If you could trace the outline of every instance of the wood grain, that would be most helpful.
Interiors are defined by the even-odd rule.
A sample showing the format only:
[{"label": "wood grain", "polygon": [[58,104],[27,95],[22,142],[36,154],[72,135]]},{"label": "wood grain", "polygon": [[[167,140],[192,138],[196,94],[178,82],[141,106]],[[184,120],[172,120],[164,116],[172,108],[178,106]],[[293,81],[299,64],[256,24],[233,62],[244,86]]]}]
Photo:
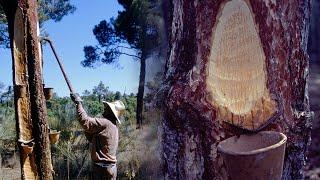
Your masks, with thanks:
[{"label": "wood grain", "polygon": [[265,63],[265,57],[251,11],[245,1],[241,0],[233,0],[226,3],[219,14],[218,20],[215,26],[210,55],[207,82],[209,90],[212,94],[212,99],[213,105],[217,107],[218,111],[218,119],[248,130],[256,130],[265,125],[276,111],[276,104],[270,97],[269,92],[266,86],[266,81],[267,77]]}]

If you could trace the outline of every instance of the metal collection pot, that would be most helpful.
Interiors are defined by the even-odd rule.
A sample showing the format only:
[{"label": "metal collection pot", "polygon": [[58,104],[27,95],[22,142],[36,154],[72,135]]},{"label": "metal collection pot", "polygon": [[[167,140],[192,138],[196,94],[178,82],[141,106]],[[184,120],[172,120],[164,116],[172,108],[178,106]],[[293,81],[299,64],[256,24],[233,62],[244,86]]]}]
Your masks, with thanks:
[{"label": "metal collection pot", "polygon": [[280,180],[282,175],[283,164],[285,151],[285,147],[287,138],[284,134],[278,132],[268,131],[264,131],[254,134],[241,135],[238,137],[234,136],[223,141],[219,143],[218,148],[218,152],[220,152],[223,158],[228,174],[232,180],[243,180],[241,179],[250,180],[258,179],[261,180]]},{"label": "metal collection pot", "polygon": [[60,131],[52,130],[51,130],[49,134],[50,145],[51,144],[56,144],[58,141],[60,137]]},{"label": "metal collection pot", "polygon": [[53,88],[45,87],[43,89],[44,95],[46,100],[48,100],[52,99],[53,95]]}]

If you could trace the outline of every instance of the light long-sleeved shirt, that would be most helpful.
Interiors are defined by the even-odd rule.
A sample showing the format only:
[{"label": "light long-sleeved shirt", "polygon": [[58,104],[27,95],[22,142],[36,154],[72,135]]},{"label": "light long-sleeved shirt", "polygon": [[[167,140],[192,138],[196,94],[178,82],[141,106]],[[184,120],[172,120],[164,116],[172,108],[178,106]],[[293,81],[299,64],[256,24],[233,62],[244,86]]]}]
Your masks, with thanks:
[{"label": "light long-sleeved shirt", "polygon": [[77,110],[78,120],[83,128],[89,140],[91,144],[91,157],[93,162],[98,164],[102,163],[104,164],[115,163],[117,162],[116,157],[116,150],[117,152],[119,138],[117,125],[115,125],[109,120],[105,118],[93,118],[88,116],[81,103],[77,104]]}]

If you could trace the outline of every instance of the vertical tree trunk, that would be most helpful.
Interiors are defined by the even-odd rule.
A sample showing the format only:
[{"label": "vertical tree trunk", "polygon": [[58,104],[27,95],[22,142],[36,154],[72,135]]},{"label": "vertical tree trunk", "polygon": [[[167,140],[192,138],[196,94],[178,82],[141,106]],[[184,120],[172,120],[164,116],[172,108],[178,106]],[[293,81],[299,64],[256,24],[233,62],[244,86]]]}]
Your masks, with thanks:
[{"label": "vertical tree trunk", "polygon": [[140,69],[139,80],[139,84],[137,98],[136,118],[137,120],[137,128],[139,128],[142,126],[143,112],[143,103],[145,83],[146,65],[146,56],[144,52],[142,52],[140,63]]},{"label": "vertical tree trunk", "polygon": [[38,27],[37,5],[37,1],[33,0],[25,0],[23,6],[26,17],[26,41],[27,57],[29,78],[30,92],[31,111],[31,116],[33,123],[33,135],[35,139],[36,144],[35,145],[36,161],[39,171],[40,179],[48,180],[53,179],[52,174],[51,155],[49,137],[49,131],[47,121],[47,112],[43,90],[43,80],[41,68],[40,49],[37,29]]},{"label": "vertical tree trunk", "polygon": [[166,93],[163,121],[162,143],[165,178],[170,179],[228,179],[221,156],[217,152],[217,146],[219,142],[231,136],[253,131],[268,130],[284,132],[288,137],[283,175],[283,179],[302,179],[306,151],[309,144],[311,124],[308,95],[306,88],[308,77],[308,65],[307,44],[310,9],[310,1],[288,1],[284,2],[267,0],[234,0],[230,1],[220,0],[213,0],[194,1],[180,0],[171,2],[172,6],[169,15],[170,30],[169,39],[169,56],[166,69],[166,79],[163,88]]},{"label": "vertical tree trunk", "polygon": [[[2,4],[7,16],[8,22],[11,49],[12,57],[13,77],[15,110],[16,126],[17,136],[18,139],[27,141],[33,139],[32,131],[31,112],[30,102],[29,87],[27,67],[27,62],[25,54],[25,41],[24,37],[25,31],[25,25],[23,17],[23,10],[19,8],[17,2],[12,1],[9,3]],[[30,154],[25,153],[19,143],[20,158],[21,168],[21,179],[37,179],[38,177],[37,167],[35,165],[35,156],[34,152]],[[19,94],[21,88],[25,88],[24,94]]]},{"label": "vertical tree trunk", "polygon": [[5,7],[9,24],[9,30],[12,52],[13,56],[14,82],[15,85],[22,85],[27,88],[26,94],[22,94],[26,98],[19,98],[15,92],[17,126],[20,139],[27,140],[34,138],[35,144],[34,151],[30,156],[26,155],[22,152],[21,164],[23,165],[22,178],[27,179],[52,179],[52,170],[49,139],[48,134],[48,126],[46,118],[47,114],[45,100],[43,92],[41,65],[39,44],[37,30],[38,26],[37,5],[37,1],[33,0],[21,0],[19,1],[14,1],[9,3],[5,2]]}]

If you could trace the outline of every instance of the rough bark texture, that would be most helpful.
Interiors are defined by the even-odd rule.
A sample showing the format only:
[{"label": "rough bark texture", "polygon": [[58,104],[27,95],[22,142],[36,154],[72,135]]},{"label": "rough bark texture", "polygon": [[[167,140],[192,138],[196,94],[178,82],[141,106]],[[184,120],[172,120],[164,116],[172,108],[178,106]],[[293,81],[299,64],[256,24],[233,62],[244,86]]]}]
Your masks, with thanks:
[{"label": "rough bark texture", "polygon": [[31,115],[33,123],[33,134],[35,141],[36,164],[38,165],[40,179],[48,180],[53,179],[52,174],[51,155],[49,137],[49,131],[47,121],[47,113],[44,94],[43,91],[43,79],[41,70],[41,66],[39,41],[37,31],[38,24],[37,7],[37,1],[33,0],[26,0],[20,3],[24,10],[26,17],[26,41],[27,57],[29,78],[30,92],[31,111]]},{"label": "rough bark texture", "polygon": [[[166,71],[166,79],[163,87],[167,95],[163,117],[162,142],[164,165],[164,171],[166,179],[228,179],[222,160],[216,149],[219,142],[233,135],[245,133],[245,131],[217,120],[217,110],[211,103],[206,82],[207,78],[207,71],[213,32],[219,10],[226,1],[222,0],[210,0],[194,1],[181,0],[172,2],[172,15],[169,19],[171,31],[169,35],[169,56]],[[310,9],[310,1],[300,1],[296,0],[283,2],[267,0],[249,0],[245,2],[250,4],[259,35],[266,58],[267,81],[266,85],[270,92],[271,98],[277,102],[277,109],[279,116],[262,129],[284,132],[288,138],[283,175],[283,179],[302,179],[305,156],[310,139],[311,120],[310,115],[308,95],[307,91],[308,69],[307,43]]]},{"label": "rough bark texture", "polygon": [[[8,18],[9,33],[11,41],[11,48],[13,63],[12,62],[13,72],[13,82],[15,91],[14,95],[17,137],[18,139],[27,141],[33,139],[32,130],[31,114],[30,103],[29,88],[27,67],[25,43],[24,35],[25,31],[25,24],[23,20],[23,14],[22,9],[18,7],[16,2],[6,3],[7,6],[4,7]],[[36,179],[38,174],[37,173],[37,169],[35,165],[35,153],[27,154],[25,153],[19,143],[21,170],[21,179]],[[25,88],[24,94],[18,94],[20,87]]]},{"label": "rough bark texture", "polygon": [[[45,100],[43,92],[43,85],[39,45],[37,30],[38,25],[37,6],[37,1],[33,0],[21,0],[14,6],[9,6],[6,8],[9,23],[9,27],[14,69],[14,84],[21,83],[17,85],[26,85],[27,89],[27,93],[25,98],[18,98],[15,93],[17,117],[17,125],[19,136],[22,140],[27,140],[34,138],[35,145],[33,153],[27,157],[23,152],[21,160],[22,160],[23,168],[28,165],[32,172],[26,167],[28,169],[22,171],[22,177],[25,179],[48,179],[52,179],[52,171],[50,145],[48,134],[48,126],[46,118],[47,114]],[[28,131],[27,135],[21,134]],[[21,110],[26,111],[21,113]]]}]

